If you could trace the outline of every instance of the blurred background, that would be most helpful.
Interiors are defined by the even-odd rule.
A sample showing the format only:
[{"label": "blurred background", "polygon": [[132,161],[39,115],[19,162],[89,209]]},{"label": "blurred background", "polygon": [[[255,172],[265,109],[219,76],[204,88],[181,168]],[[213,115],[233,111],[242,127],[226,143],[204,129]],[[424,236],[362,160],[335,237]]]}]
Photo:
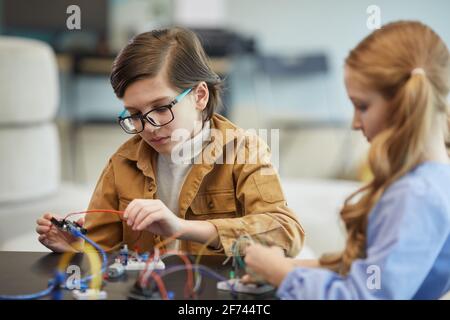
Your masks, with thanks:
[{"label": "blurred background", "polygon": [[[34,219],[46,211],[64,213],[85,209],[94,186],[109,157],[130,136],[124,133],[115,122],[123,104],[115,96],[109,82],[109,75],[113,59],[130,38],[141,32],[157,28],[179,25],[191,28],[199,35],[211,60],[214,70],[226,80],[223,114],[242,128],[279,129],[279,145],[275,161],[281,175],[289,205],[296,211],[308,234],[307,242],[315,255],[341,248],[344,237],[338,223],[338,212],[344,198],[357,188],[367,175],[364,165],[368,146],[364,138],[350,129],[352,106],[346,95],[343,80],[343,62],[350,49],[371,31],[367,24],[375,4],[382,24],[399,19],[420,20],[433,28],[448,45],[450,41],[450,2],[443,0],[375,0],[348,0],[342,1],[320,0],[9,0],[0,0],[0,138],[1,166],[0,211],[1,223],[0,250],[28,250],[43,249],[35,242]],[[80,7],[80,29],[69,30],[66,22],[73,12],[66,12],[70,4]]]}]

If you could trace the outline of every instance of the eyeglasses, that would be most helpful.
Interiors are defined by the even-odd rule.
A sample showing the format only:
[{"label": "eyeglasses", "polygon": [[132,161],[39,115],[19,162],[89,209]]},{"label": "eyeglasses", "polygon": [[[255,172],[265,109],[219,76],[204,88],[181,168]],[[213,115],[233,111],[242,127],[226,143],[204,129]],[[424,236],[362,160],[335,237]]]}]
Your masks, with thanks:
[{"label": "eyeglasses", "polygon": [[182,100],[183,98],[191,92],[192,88],[188,88],[180,94],[171,102],[168,105],[157,107],[144,114],[139,113],[131,115],[129,115],[128,109],[124,109],[118,117],[118,122],[121,127],[126,133],[131,134],[135,134],[139,133],[143,131],[145,126],[145,121],[156,127],[160,127],[164,126],[168,124],[174,120],[174,115],[172,109],[172,107]]}]

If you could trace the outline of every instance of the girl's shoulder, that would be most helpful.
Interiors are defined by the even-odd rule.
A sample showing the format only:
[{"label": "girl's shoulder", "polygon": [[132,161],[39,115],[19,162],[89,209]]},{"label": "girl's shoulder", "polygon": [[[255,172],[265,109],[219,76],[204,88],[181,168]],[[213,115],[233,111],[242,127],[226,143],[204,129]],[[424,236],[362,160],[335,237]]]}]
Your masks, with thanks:
[{"label": "girl's shoulder", "polygon": [[415,195],[421,195],[438,192],[442,190],[446,190],[446,195],[450,197],[450,179],[450,164],[438,163],[440,162],[427,161],[419,165],[397,181],[391,185],[391,187],[387,190],[398,191],[407,191]]},{"label": "girl's shoulder", "polygon": [[450,165],[446,165],[434,163],[424,163],[414,169],[388,187],[371,211],[369,215],[369,227],[374,235],[379,228],[386,228],[386,232],[394,234],[405,225],[421,225],[423,230],[431,226],[437,226],[450,233]]},{"label": "girl's shoulder", "polygon": [[434,208],[450,218],[450,165],[436,162],[424,162],[395,182],[386,190],[380,200],[380,206],[386,206],[417,208]]}]

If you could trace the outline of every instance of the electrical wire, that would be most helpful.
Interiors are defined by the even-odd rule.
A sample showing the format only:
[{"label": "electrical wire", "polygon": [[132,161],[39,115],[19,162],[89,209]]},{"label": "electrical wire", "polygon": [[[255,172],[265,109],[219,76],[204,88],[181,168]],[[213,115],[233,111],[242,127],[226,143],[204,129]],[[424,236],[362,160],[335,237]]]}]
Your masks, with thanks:
[{"label": "electrical wire", "polygon": [[[66,219],[75,215],[85,214],[100,213],[108,213],[117,214],[120,219],[122,215],[123,217],[124,211],[115,210],[107,209],[93,209],[91,210],[82,211],[76,212],[72,212],[66,215],[63,220],[67,220]],[[133,242],[137,242],[141,239],[143,232],[144,231],[140,231],[136,239],[133,240]]]},{"label": "electrical wire", "polygon": [[[210,268],[203,265],[198,265],[199,270],[204,272],[211,277],[217,280],[222,281],[227,281],[228,279],[224,276],[221,275]],[[185,270],[186,266],[181,265],[177,265],[169,268],[163,271],[159,274],[161,278],[162,278],[170,274],[181,270]]]},{"label": "electrical wire", "polygon": [[195,285],[193,291],[197,293],[200,288],[200,287],[202,279],[198,267],[200,265],[200,261],[203,255],[203,253],[210,244],[216,239],[217,235],[213,235],[203,244],[196,258],[195,263]]},{"label": "electrical wire", "polygon": [[185,269],[187,272],[187,280],[185,288],[185,298],[195,295],[193,281],[193,268],[191,263],[187,255],[181,252],[174,250],[169,251],[165,251],[163,255],[159,256],[159,253],[154,254],[147,260],[145,268],[140,274],[138,281],[141,287],[144,288],[149,285],[149,276],[155,273],[151,267],[151,263],[155,261],[155,255],[158,259],[162,260],[170,256],[174,256],[174,255],[178,256],[182,259],[185,264]]},{"label": "electrical wire", "polygon": [[168,300],[168,296],[166,288],[164,284],[164,283],[159,275],[153,272],[150,275],[155,281],[157,285],[162,298],[162,299],[167,300]]},{"label": "electrical wire", "polygon": [[70,232],[75,236],[81,238],[87,242],[99,252],[102,258],[102,265],[100,271],[92,274],[81,279],[80,281],[81,283],[85,283],[91,280],[96,276],[97,276],[101,279],[102,279],[102,275],[106,272],[107,266],[108,261],[106,253],[99,245],[83,234],[78,230],[74,228],[70,228]]},{"label": "electrical wire", "polygon": [[[105,273],[107,266],[107,259],[106,254],[103,249],[90,239],[77,230],[73,228],[74,236],[80,237],[90,244],[99,251],[102,256],[103,260],[101,274]],[[188,273],[188,280],[187,285],[185,290],[185,294],[188,295],[188,292],[194,292],[188,288],[193,288],[193,284],[192,267],[190,262],[188,258],[184,254],[184,256],[177,253],[182,259],[188,267],[187,269]],[[155,281],[162,297],[168,299],[167,291],[163,282],[155,272],[151,272],[145,280],[148,283],[148,277],[152,277]],[[74,215],[82,214],[101,213],[111,213],[121,215],[123,215],[124,211],[110,210],[86,210],[88,211],[73,212],[66,215],[64,219],[66,219]],[[185,232],[180,232],[159,243],[155,247],[155,251],[159,253],[159,248],[165,245],[165,244],[174,240]],[[91,275],[80,280],[81,283],[91,280],[94,275]],[[148,258],[146,265],[146,269],[148,269],[152,259]],[[139,239],[142,233],[141,232],[135,242]]]},{"label": "electrical wire", "polygon": [[[92,279],[98,274],[97,280],[95,277],[91,284],[91,288],[96,288],[101,286],[102,277],[100,276],[106,271],[107,261],[107,257],[105,251],[98,245],[90,239],[84,235],[78,230],[72,227],[68,230],[75,236],[83,239],[100,252],[103,261],[102,268],[98,268],[99,260],[94,259],[98,256],[91,255],[90,262],[91,260],[91,269],[97,269],[100,271],[95,272],[91,275],[80,280],[81,283],[86,282]],[[46,289],[36,293],[23,295],[0,295],[0,300],[29,300],[38,299],[49,295],[61,284],[58,276],[64,268],[62,268],[66,261],[70,261],[71,256],[64,256],[59,264],[59,273],[53,279],[49,281],[49,285]]]},{"label": "electrical wire", "polygon": [[97,209],[93,209],[95,210],[89,210],[77,212],[72,212],[68,214],[64,217],[64,220],[74,215],[82,214],[99,213],[113,213],[119,215],[119,216],[124,214],[124,211],[112,210],[107,209],[103,210]]},{"label": "electrical wire", "polygon": [[56,281],[50,281],[50,283],[48,287],[44,290],[32,294],[18,295],[0,295],[0,300],[32,300],[41,298],[46,296],[50,294],[56,287]]},{"label": "electrical wire", "polygon": [[[208,276],[216,280],[221,281],[225,281],[229,287],[232,295],[236,295],[235,287],[235,283],[231,284],[228,281],[229,279],[221,275],[210,268],[203,265],[198,265],[197,267],[199,271],[203,272]],[[160,273],[160,277],[162,278],[168,275],[176,272],[185,270],[187,266],[179,265],[178,266],[174,266],[167,269]]]}]

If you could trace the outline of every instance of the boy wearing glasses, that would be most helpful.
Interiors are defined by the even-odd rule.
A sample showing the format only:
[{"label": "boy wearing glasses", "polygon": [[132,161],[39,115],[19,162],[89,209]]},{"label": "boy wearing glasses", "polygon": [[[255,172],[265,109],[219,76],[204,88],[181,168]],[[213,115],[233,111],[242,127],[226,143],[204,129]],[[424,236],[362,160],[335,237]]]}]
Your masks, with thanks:
[{"label": "boy wearing glasses", "polygon": [[[220,104],[221,80],[212,70],[198,38],[193,32],[182,28],[174,28],[143,33],[135,37],[117,56],[112,68],[111,83],[116,94],[126,106],[117,121],[125,132],[134,136],[120,147],[111,157],[98,182],[89,205],[89,209],[125,211],[122,216],[109,213],[87,214],[84,224],[90,238],[109,251],[118,250],[123,243],[132,248],[137,246],[142,250],[150,250],[165,238],[176,236],[176,240],[167,245],[165,249],[178,249],[193,254],[197,254],[202,246],[209,245],[206,253],[231,255],[232,244],[240,235],[250,235],[254,240],[282,247],[289,256],[295,256],[301,248],[304,232],[295,215],[287,206],[277,174],[268,160],[270,154],[266,145],[259,139],[250,139],[238,128],[227,119],[215,113]],[[74,239],[51,227],[50,219],[55,215],[48,213],[37,221],[40,243],[57,252],[78,250]],[[265,151],[256,158],[250,156],[258,145]]]}]

